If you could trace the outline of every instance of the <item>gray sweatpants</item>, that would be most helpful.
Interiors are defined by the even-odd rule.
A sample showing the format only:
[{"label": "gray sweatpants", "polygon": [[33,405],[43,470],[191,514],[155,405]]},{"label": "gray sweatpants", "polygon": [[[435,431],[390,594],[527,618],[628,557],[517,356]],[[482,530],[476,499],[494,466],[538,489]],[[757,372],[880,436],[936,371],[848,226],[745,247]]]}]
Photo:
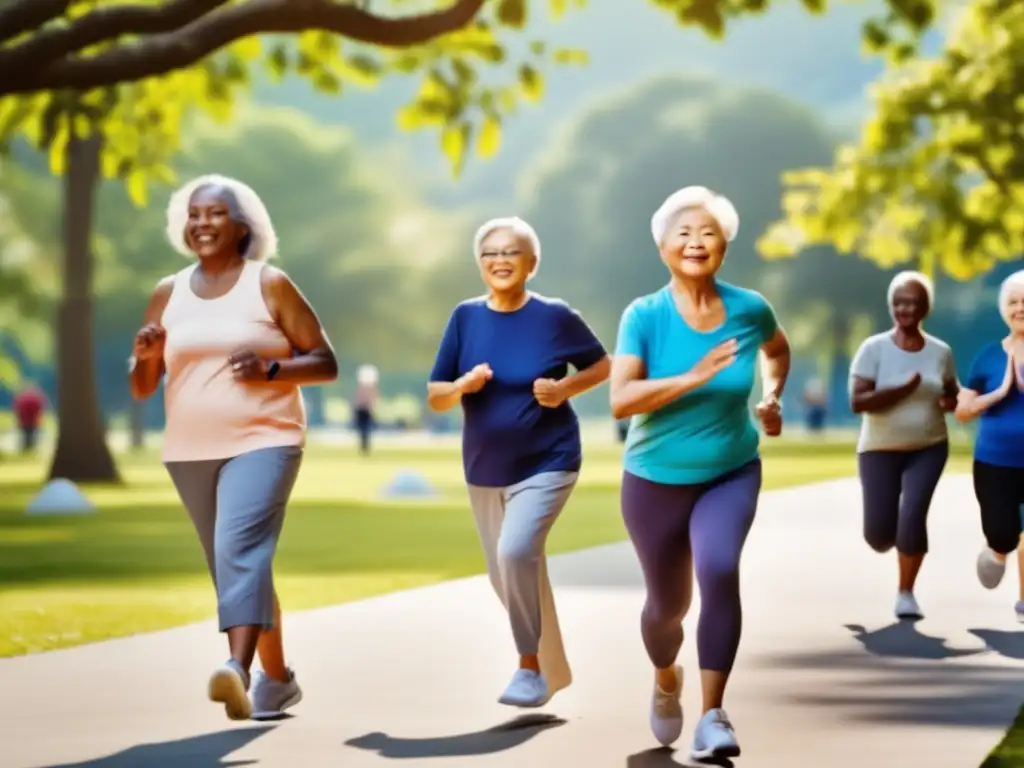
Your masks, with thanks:
[{"label": "gray sweatpants", "polygon": [[506,488],[468,486],[470,500],[484,552],[491,583],[508,612],[513,635],[518,653],[522,655],[537,655],[551,692],[568,687],[572,678],[562,639],[546,562],[545,545],[548,533],[567,502],[578,479],[577,472],[545,472]]},{"label": "gray sweatpants", "polygon": [[301,464],[302,449],[296,445],[255,450],[226,460],[169,462],[165,465],[198,534],[217,593],[219,626],[221,631],[237,626],[258,626],[266,630],[274,627],[274,593],[272,565],[285,514],[285,509]]}]

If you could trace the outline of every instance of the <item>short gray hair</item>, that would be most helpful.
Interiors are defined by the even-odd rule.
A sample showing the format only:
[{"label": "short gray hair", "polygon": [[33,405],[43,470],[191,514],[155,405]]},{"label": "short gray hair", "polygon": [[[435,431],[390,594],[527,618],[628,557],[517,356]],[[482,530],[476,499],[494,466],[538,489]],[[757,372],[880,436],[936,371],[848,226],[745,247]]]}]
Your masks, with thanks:
[{"label": "short gray hair", "polygon": [[906,270],[900,272],[893,277],[887,290],[887,305],[891,311],[896,291],[910,283],[917,283],[924,289],[928,303],[928,311],[925,313],[929,315],[934,306],[934,285],[931,279],[926,275],[919,271]]},{"label": "short gray hair", "polygon": [[1017,291],[1024,291],[1024,270],[1018,270],[1010,275],[1001,283],[998,296],[998,307],[1001,315],[1005,321],[1008,315],[1007,308],[1011,294]]},{"label": "short gray hair", "polygon": [[474,258],[479,261],[483,242],[489,235],[498,230],[506,229],[529,242],[532,251],[536,259],[536,263],[528,278],[532,278],[538,271],[541,259],[541,246],[539,238],[533,227],[526,221],[518,217],[502,217],[489,220],[479,227],[474,236],[473,245]]},{"label": "short gray hair", "polygon": [[251,187],[236,179],[216,174],[208,174],[196,178],[188,182],[173,193],[168,204],[166,218],[166,236],[176,251],[187,257],[195,255],[184,239],[191,197],[200,189],[211,188],[225,190],[231,197],[231,219],[248,226],[251,239],[243,256],[251,261],[267,261],[277,255],[278,240],[269,213],[259,196]]},{"label": "short gray hair", "polygon": [[671,225],[682,211],[694,208],[703,208],[716,220],[727,242],[732,242],[737,235],[740,223],[738,211],[729,199],[703,186],[689,186],[675,192],[667,198],[652,216],[651,227],[653,238],[659,247],[663,244]]}]

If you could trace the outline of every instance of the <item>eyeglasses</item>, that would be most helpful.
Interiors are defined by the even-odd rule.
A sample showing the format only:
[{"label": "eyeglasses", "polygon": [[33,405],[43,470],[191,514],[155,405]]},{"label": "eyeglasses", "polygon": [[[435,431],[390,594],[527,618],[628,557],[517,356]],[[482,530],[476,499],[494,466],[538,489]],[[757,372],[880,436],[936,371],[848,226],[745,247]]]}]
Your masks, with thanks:
[{"label": "eyeglasses", "polygon": [[523,252],[519,250],[507,250],[503,251],[486,251],[480,254],[480,260],[491,260],[499,257],[511,259],[517,258],[523,255]]}]

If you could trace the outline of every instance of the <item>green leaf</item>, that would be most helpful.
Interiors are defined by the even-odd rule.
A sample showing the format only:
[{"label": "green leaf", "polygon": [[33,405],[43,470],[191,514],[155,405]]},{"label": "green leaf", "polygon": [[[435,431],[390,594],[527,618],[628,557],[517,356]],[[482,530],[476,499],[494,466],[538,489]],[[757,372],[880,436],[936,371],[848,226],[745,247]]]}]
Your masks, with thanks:
[{"label": "green leaf", "polygon": [[359,85],[370,86],[375,85],[379,80],[383,72],[383,68],[379,62],[369,56],[362,54],[357,54],[345,58],[346,67],[351,71],[352,79],[356,81]]},{"label": "green leaf", "polygon": [[336,75],[329,71],[322,71],[313,78],[312,82],[317,91],[333,95],[339,94],[342,90],[342,82]]},{"label": "green leaf", "polygon": [[282,44],[278,44],[271,50],[266,59],[266,66],[273,79],[278,80],[282,80],[287,73],[289,65],[288,53],[286,47]]},{"label": "green leaf", "polygon": [[543,98],[544,92],[544,82],[542,76],[538,70],[529,64],[524,64],[520,66],[518,73],[518,81],[523,95],[529,100],[535,102],[539,101]]},{"label": "green leaf", "polygon": [[544,41],[540,40],[536,40],[531,42],[529,47],[532,54],[536,56],[543,56],[546,49],[546,45]]},{"label": "green leaf", "polygon": [[555,50],[554,57],[555,63],[566,65],[579,65],[584,66],[589,63],[589,55],[586,50],[578,49],[563,49]]},{"label": "green leaf", "polygon": [[146,178],[144,173],[137,169],[128,173],[125,184],[129,197],[134,204],[140,208],[145,208],[148,203],[148,187]]},{"label": "green leaf", "polygon": [[61,118],[55,133],[49,147],[49,162],[50,172],[57,177],[63,174],[66,166],[66,151],[68,143],[70,137],[68,123],[66,119]]},{"label": "green leaf", "polygon": [[505,26],[517,29],[523,29],[526,24],[526,0],[500,0],[496,13],[499,22]]},{"label": "green leaf", "polygon": [[563,17],[567,10],[567,0],[549,0],[548,4],[549,14],[552,20],[559,21]]},{"label": "green leaf", "polygon": [[463,167],[466,155],[466,151],[471,135],[471,127],[465,121],[445,127],[441,135],[441,149],[451,164],[453,176],[459,176]]},{"label": "green leaf", "polygon": [[501,142],[501,126],[499,120],[492,116],[487,116],[483,121],[480,132],[477,139],[477,152],[479,156],[485,159],[491,158],[498,152]]},{"label": "green leaf", "polygon": [[5,356],[0,356],[0,385],[9,390],[17,388],[21,382],[21,373],[15,361],[9,357]]}]

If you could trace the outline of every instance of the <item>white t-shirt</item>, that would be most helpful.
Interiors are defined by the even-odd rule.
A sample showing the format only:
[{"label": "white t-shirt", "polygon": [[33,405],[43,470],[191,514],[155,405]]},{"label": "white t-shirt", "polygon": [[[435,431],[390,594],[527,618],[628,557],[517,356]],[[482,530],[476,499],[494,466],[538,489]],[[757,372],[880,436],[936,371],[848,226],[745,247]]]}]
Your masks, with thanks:
[{"label": "white t-shirt", "polygon": [[849,385],[852,394],[854,377],[874,381],[876,390],[893,388],[904,384],[916,373],[921,375],[921,383],[911,394],[887,410],[874,413],[863,413],[858,452],[881,450],[917,450],[949,439],[945,417],[937,402],[944,393],[946,382],[957,380],[952,351],[946,343],[928,334],[924,334],[925,344],[921,351],[911,352],[902,349],[896,343],[892,330],[868,337],[859,348],[851,364]]}]

